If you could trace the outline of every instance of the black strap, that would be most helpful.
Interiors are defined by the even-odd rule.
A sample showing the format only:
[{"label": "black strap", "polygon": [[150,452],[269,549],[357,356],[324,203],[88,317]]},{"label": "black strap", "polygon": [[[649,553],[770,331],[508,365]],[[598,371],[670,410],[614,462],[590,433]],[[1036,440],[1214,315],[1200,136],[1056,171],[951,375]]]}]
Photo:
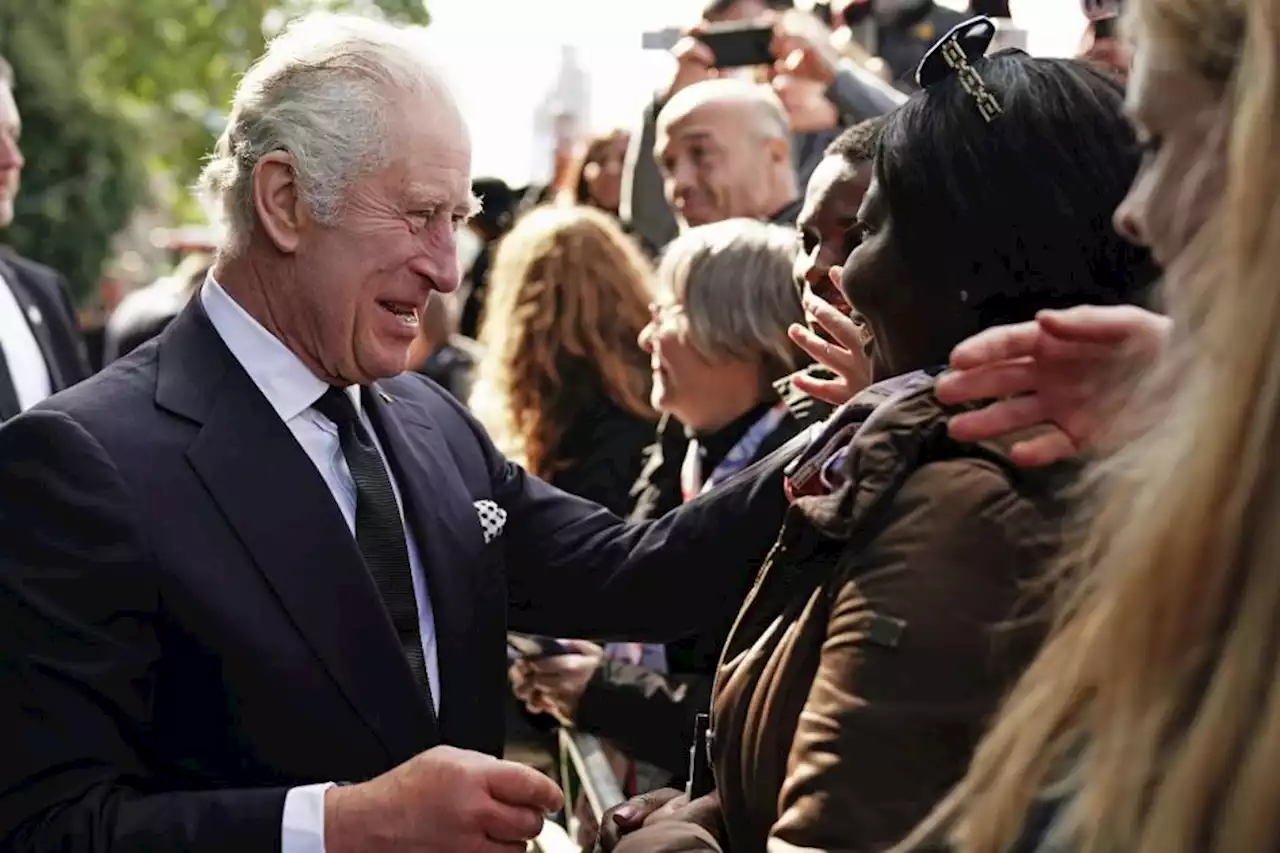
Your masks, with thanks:
[{"label": "black strap", "polygon": [[332,386],[314,405],[315,409],[335,423],[338,428],[340,445],[356,487],[355,539],[366,564],[375,582],[398,635],[414,677],[434,712],[434,708],[421,639],[418,611],[406,539],[396,496],[384,461],[346,391]]}]

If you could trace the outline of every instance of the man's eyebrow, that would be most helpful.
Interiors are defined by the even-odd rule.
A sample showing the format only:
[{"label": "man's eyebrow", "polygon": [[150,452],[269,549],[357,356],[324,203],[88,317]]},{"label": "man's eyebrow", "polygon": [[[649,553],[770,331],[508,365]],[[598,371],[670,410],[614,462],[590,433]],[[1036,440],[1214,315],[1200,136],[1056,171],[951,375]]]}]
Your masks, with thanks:
[{"label": "man's eyebrow", "polygon": [[450,194],[443,192],[437,187],[413,184],[409,186],[406,195],[411,204],[418,206],[438,207],[452,203],[455,213],[468,219],[479,213],[482,208],[482,201],[473,193],[469,192],[465,200],[459,203],[452,202]]}]

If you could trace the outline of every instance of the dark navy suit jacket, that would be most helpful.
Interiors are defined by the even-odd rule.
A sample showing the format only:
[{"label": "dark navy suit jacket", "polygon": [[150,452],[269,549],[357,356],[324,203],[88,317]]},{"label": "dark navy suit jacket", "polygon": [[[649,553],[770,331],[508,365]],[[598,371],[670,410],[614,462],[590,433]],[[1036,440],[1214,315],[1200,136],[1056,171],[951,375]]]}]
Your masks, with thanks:
[{"label": "dark navy suit jacket", "polygon": [[[159,339],[0,428],[0,727],[6,743],[0,763],[0,850],[279,852],[282,805],[288,787],[317,781],[364,781],[439,743],[499,754],[502,747],[507,631],[671,641],[739,603],[771,543],[785,508],[779,457],[652,525],[628,525],[597,506],[555,490],[503,459],[475,421],[448,394],[415,373],[376,383],[369,410],[399,483],[427,576],[438,636],[442,701],[438,724],[418,692],[381,601],[329,490],[288,429],[220,340],[196,299]],[[509,513],[503,536],[487,545],[473,501],[493,500]]]},{"label": "dark navy suit jacket", "polygon": [[[25,259],[6,247],[0,247],[0,275],[8,284],[18,304],[22,308],[48,368],[51,389],[56,392],[83,380],[89,373],[84,344],[71,301],[69,288],[62,276],[50,268]],[[4,394],[0,394],[0,423],[18,413]],[[5,375],[0,381],[11,382]]]}]

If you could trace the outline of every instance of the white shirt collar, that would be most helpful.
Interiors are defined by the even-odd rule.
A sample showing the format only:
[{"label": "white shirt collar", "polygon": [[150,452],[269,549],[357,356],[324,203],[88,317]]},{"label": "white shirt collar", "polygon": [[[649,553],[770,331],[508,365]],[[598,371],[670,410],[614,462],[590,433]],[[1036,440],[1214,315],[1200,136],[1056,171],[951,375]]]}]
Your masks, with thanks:
[{"label": "white shirt collar", "polygon": [[[314,375],[296,355],[262,326],[209,275],[203,285],[200,294],[201,303],[216,332],[283,421],[287,422],[308,411],[330,386]],[[361,404],[359,386],[349,386],[346,390],[359,412]]]}]

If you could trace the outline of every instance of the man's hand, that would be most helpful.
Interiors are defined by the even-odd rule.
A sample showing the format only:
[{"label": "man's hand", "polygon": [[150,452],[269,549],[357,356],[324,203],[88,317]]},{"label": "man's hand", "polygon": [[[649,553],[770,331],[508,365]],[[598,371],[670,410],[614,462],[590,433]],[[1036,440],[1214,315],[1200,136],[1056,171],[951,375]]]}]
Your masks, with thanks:
[{"label": "man's hand", "polygon": [[834,45],[831,31],[812,14],[800,13],[788,13],[777,16],[771,50],[775,58],[775,71],[778,76],[787,76],[814,83],[824,90],[834,83],[839,65],[839,54]]},{"label": "man's hand", "polygon": [[564,726],[572,726],[579,701],[592,677],[603,659],[603,649],[596,644],[579,640],[565,640],[561,642],[575,653],[515,662],[509,671],[515,695],[534,713],[550,713]]},{"label": "man's hand", "polygon": [[839,123],[839,110],[826,96],[826,87],[820,83],[789,74],[782,74],[772,77],[771,86],[787,113],[789,128],[794,133],[816,133],[834,128]]},{"label": "man's hand", "polygon": [[948,405],[998,399],[984,409],[956,416],[950,423],[950,434],[959,441],[978,441],[1009,435],[1033,428],[1043,428],[1045,432],[1013,446],[1012,459],[1025,467],[1046,466],[1090,448],[1119,405],[1114,393],[1124,380],[1150,366],[1165,348],[1173,326],[1170,319],[1132,306],[1082,306],[1060,311],[1042,311],[1034,321],[989,329],[957,346],[951,357],[952,372],[938,380],[937,397]]},{"label": "man's hand", "polygon": [[543,775],[521,765],[450,747],[438,747],[422,753],[382,775],[364,783],[330,789],[325,795],[325,853],[363,853],[369,850],[423,853],[510,853],[525,850],[527,842],[541,832],[545,814],[561,809],[564,798],[556,785]]},{"label": "man's hand", "polygon": [[663,94],[663,101],[668,100],[680,91],[696,83],[716,77],[718,72],[712,67],[715,61],[715,55],[708,46],[695,38],[699,27],[695,27],[673,47],[671,52],[677,63],[676,70],[671,83]]}]

